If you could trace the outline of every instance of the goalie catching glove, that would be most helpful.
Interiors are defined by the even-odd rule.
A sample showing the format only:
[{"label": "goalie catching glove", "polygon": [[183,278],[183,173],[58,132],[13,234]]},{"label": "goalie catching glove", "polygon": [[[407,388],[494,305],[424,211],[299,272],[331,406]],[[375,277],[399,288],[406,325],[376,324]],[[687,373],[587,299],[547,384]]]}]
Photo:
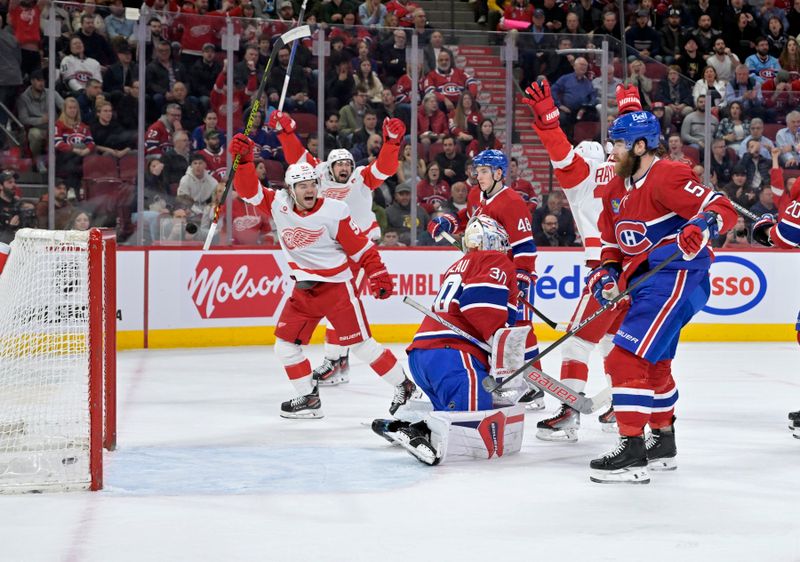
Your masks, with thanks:
[{"label": "goalie catching glove", "polygon": [[545,78],[539,82],[533,82],[524,92],[528,95],[522,98],[522,102],[530,107],[535,119],[535,126],[541,130],[553,129],[559,126],[559,117],[560,113],[553,100],[549,83]]},{"label": "goalie catching glove", "polygon": [[360,266],[364,269],[367,276],[367,281],[370,293],[374,298],[382,300],[390,297],[393,293],[393,283],[392,279],[380,257],[378,250],[373,247],[366,251],[360,262]]}]

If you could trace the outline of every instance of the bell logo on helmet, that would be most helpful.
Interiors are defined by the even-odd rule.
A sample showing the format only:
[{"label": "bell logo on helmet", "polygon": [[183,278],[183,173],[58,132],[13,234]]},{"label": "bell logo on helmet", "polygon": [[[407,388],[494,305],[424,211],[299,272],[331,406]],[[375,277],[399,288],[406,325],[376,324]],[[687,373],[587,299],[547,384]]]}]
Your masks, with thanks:
[{"label": "bell logo on helmet", "polygon": [[647,114],[643,112],[637,112],[632,114],[632,119],[637,122],[646,122],[647,120]]}]

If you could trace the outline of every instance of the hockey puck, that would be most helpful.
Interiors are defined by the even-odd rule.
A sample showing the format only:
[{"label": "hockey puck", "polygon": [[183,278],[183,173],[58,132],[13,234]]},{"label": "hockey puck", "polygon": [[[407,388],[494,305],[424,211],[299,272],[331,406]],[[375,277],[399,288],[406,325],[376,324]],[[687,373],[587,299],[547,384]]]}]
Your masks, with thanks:
[{"label": "hockey puck", "polygon": [[67,457],[62,459],[62,464],[67,465],[69,465],[77,463],[78,461],[77,457]]}]

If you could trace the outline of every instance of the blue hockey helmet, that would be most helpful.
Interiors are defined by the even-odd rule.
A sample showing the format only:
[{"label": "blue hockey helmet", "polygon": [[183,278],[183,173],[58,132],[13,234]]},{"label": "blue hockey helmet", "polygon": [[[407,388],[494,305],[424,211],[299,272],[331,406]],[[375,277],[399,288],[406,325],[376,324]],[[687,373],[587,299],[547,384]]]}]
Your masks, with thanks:
[{"label": "blue hockey helmet", "polygon": [[508,159],[502,151],[494,149],[488,149],[477,154],[473,159],[473,166],[476,168],[480,166],[487,166],[491,168],[493,173],[496,168],[501,169],[504,177],[507,176],[508,167],[509,167]]},{"label": "blue hockey helmet", "polygon": [[611,141],[624,141],[627,150],[631,150],[636,142],[641,139],[645,141],[648,150],[653,150],[659,148],[661,130],[658,118],[648,111],[638,111],[625,114],[615,119],[608,131],[608,136]]}]

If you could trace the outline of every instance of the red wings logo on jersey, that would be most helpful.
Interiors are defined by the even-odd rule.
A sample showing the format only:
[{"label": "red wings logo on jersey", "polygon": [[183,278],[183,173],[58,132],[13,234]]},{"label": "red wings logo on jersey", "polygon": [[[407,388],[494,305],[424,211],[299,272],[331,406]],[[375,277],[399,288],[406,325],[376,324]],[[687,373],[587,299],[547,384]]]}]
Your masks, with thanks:
[{"label": "red wings logo on jersey", "polygon": [[288,228],[281,231],[281,238],[288,250],[308,247],[316,242],[324,233],[323,226],[316,230],[312,230],[300,227]]},{"label": "red wings logo on jersey", "polygon": [[346,186],[344,187],[329,187],[323,188],[322,192],[322,196],[326,198],[337,200],[344,200],[350,192],[350,186]]},{"label": "red wings logo on jersey", "polygon": [[647,231],[647,225],[643,222],[623,220],[616,224],[615,231],[616,237],[622,251],[629,255],[637,255],[649,249],[654,244],[646,237]]}]

